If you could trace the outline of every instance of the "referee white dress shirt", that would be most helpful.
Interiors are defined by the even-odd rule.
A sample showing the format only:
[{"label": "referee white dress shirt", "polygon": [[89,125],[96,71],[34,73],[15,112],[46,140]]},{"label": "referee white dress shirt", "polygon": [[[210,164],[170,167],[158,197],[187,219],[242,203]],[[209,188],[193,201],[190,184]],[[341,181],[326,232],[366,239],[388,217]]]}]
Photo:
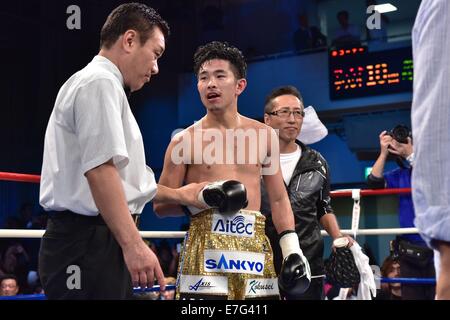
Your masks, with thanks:
[{"label": "referee white dress shirt", "polygon": [[103,56],[96,56],[86,67],[75,74],[63,85],[58,94],[46,131],[40,190],[40,204],[47,210],[58,211],[69,210],[83,215],[94,216],[99,212],[94,202],[85,173],[90,170],[112,159],[120,175],[129,209],[132,214],[141,213],[145,205],[156,195],[157,187],[153,172],[146,164],[142,136],[139,128],[130,108],[124,89],[123,77],[116,65]]}]

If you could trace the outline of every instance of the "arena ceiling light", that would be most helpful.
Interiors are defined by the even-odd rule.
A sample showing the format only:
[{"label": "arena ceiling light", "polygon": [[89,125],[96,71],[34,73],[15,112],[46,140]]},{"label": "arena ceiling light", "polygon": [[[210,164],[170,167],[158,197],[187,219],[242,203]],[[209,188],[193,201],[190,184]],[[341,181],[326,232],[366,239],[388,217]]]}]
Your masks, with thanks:
[{"label": "arena ceiling light", "polygon": [[397,9],[397,7],[396,7],[390,3],[387,3],[383,4],[375,5],[374,10],[380,13],[384,13],[396,11]]}]

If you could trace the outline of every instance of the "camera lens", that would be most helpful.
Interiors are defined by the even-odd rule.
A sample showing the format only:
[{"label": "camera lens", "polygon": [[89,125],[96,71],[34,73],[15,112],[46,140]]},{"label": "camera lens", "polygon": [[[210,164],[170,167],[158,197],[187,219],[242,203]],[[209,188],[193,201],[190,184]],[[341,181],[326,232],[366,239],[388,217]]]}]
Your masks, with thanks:
[{"label": "camera lens", "polygon": [[397,125],[392,131],[392,137],[400,143],[408,144],[408,138],[410,134],[409,128],[403,125]]}]

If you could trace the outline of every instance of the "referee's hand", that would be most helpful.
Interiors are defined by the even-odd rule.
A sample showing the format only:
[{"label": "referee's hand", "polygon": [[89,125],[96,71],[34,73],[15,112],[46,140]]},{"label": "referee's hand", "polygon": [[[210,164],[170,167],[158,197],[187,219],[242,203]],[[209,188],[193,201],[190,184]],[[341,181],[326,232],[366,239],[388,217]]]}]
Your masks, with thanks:
[{"label": "referee's hand", "polygon": [[165,281],[163,273],[157,257],[153,251],[146,245],[144,241],[140,241],[139,243],[123,248],[124,259],[130,273],[132,281],[133,287],[141,287],[142,289],[154,287],[153,286],[155,282],[155,277],[160,287],[161,292],[165,290]]}]

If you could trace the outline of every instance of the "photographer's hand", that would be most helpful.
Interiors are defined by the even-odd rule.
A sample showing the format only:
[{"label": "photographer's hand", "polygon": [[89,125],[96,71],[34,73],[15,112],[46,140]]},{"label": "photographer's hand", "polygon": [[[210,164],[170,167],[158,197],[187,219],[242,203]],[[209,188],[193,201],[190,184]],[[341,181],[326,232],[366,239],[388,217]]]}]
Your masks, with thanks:
[{"label": "photographer's hand", "polygon": [[391,143],[393,139],[387,132],[386,130],[382,132],[381,132],[379,136],[380,144],[380,153],[377,159],[372,168],[371,175],[376,178],[382,178],[385,164],[387,157],[389,154],[389,148]]},{"label": "photographer's hand", "polygon": [[413,147],[411,138],[407,137],[408,143],[400,143],[395,140],[392,141],[390,145],[389,152],[395,155],[401,156],[402,157],[406,159],[408,157],[413,153]]},{"label": "photographer's hand", "polygon": [[385,130],[379,135],[380,143],[380,156],[382,156],[387,157],[389,153],[389,147],[391,144],[393,140],[393,139],[389,134],[388,135],[386,130]]}]

